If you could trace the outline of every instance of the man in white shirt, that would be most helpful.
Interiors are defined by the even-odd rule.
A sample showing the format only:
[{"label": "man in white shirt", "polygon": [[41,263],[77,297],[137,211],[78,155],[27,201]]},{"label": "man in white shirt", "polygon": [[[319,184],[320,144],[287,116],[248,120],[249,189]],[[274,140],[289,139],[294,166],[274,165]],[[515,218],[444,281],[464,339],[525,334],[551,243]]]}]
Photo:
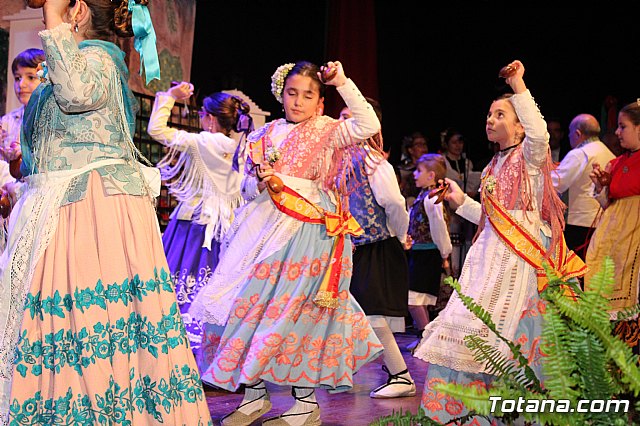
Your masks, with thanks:
[{"label": "man in white shirt", "polygon": [[599,203],[592,197],[592,182],[589,176],[594,162],[604,165],[615,157],[603,142],[599,140],[600,127],[596,118],[588,114],[579,114],[571,122],[569,128],[569,140],[572,148],[562,160],[556,170],[552,175],[553,185],[560,194],[568,190],[568,211],[567,224],[564,233],[568,248],[574,251],[583,259],[586,252],[587,241],[595,225],[595,220],[600,207]]}]

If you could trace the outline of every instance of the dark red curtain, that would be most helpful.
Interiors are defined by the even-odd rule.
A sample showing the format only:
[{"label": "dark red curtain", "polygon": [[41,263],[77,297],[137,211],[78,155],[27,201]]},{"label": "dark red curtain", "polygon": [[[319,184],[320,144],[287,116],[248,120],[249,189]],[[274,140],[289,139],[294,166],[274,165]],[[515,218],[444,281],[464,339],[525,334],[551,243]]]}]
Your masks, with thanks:
[{"label": "dark red curtain", "polygon": [[[377,43],[375,11],[374,0],[329,0],[328,7],[325,56],[327,60],[339,60],[343,65],[346,75],[354,81],[362,92],[364,96],[379,100],[378,81]],[[324,114],[337,118],[344,103],[335,90],[328,90],[325,100]]]}]

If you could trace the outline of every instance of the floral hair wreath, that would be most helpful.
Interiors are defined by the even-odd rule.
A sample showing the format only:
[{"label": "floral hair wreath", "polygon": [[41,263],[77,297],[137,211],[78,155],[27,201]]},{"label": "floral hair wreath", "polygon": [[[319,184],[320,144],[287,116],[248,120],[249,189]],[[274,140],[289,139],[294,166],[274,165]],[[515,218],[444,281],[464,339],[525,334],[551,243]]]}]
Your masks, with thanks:
[{"label": "floral hair wreath", "polygon": [[294,63],[288,63],[278,67],[274,73],[271,77],[271,91],[274,96],[279,103],[283,104],[282,94],[284,87],[284,82],[287,76],[291,70],[295,65]]}]

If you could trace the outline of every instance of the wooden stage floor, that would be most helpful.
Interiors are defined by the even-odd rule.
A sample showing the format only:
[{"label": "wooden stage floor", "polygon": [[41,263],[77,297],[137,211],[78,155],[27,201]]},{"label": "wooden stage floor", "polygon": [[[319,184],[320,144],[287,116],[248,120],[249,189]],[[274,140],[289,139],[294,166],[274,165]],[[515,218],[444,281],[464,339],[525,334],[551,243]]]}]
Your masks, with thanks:
[{"label": "wooden stage floor", "polygon": [[[412,397],[389,399],[374,399],[369,397],[370,391],[387,380],[387,374],[381,369],[382,363],[382,356],[376,359],[363,367],[354,377],[354,386],[350,391],[331,395],[324,390],[317,390],[316,394],[321,410],[321,418],[323,426],[365,426],[379,418],[399,411],[417,413],[423,388],[427,364],[419,359],[415,358],[404,348],[416,339],[415,334],[399,333],[395,336],[409,370],[416,384],[417,390],[416,396]],[[242,401],[242,393],[234,393],[218,390],[207,390],[206,395],[210,411],[215,425],[219,425],[222,417],[233,410]],[[288,409],[293,403],[293,399],[290,393],[290,387],[283,387],[267,383],[273,409],[262,418],[267,418],[279,415]],[[251,425],[257,426],[263,423],[259,420]]]}]

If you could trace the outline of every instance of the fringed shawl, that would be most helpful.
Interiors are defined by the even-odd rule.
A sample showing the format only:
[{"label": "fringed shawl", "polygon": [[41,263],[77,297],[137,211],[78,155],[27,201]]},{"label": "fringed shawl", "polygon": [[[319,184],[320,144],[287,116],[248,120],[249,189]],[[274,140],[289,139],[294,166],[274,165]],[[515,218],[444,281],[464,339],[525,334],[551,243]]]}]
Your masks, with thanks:
[{"label": "fringed shawl", "polygon": [[[496,177],[497,182],[496,189],[496,195],[501,204],[508,210],[522,210],[526,212],[534,210],[533,193],[524,155],[522,144],[512,150]],[[541,168],[543,180],[543,190],[542,205],[540,211],[542,219],[549,224],[552,234],[550,245],[545,255],[545,260],[549,257],[559,242],[565,225],[564,214],[566,206],[560,199],[552,184],[551,174],[555,167],[551,159],[550,152],[547,152],[546,160]],[[490,172],[492,173],[499,154],[493,157],[490,167]]]},{"label": "fringed shawl", "polygon": [[238,174],[232,170],[230,161],[226,173],[222,173],[228,181],[215,183],[218,178],[212,173],[204,162],[199,149],[197,145],[190,145],[185,149],[185,145],[178,141],[166,141],[165,145],[169,147],[169,153],[156,165],[160,170],[162,178],[172,195],[180,202],[193,208],[192,216],[196,224],[207,225],[203,247],[210,248],[211,238],[220,241],[228,230],[233,219],[234,210],[242,204],[243,200],[240,191],[240,177],[236,176],[237,184],[232,184],[232,174]]},{"label": "fringed shawl", "polygon": [[[361,157],[360,152],[367,146],[376,151],[380,151],[372,137],[366,140],[357,140],[350,135],[343,122],[326,116],[317,116],[310,119],[292,129],[279,146],[281,157],[273,166],[275,171],[287,175],[321,182],[323,190],[337,194],[340,198],[343,206],[348,207],[348,195],[355,179],[354,166],[361,163],[353,160]],[[277,122],[273,122],[249,136],[249,142],[256,142],[262,139],[266,148],[275,145],[270,137],[271,130]],[[247,161],[247,170],[252,174],[251,167],[253,162]],[[367,149],[366,156],[371,150]]]}]

